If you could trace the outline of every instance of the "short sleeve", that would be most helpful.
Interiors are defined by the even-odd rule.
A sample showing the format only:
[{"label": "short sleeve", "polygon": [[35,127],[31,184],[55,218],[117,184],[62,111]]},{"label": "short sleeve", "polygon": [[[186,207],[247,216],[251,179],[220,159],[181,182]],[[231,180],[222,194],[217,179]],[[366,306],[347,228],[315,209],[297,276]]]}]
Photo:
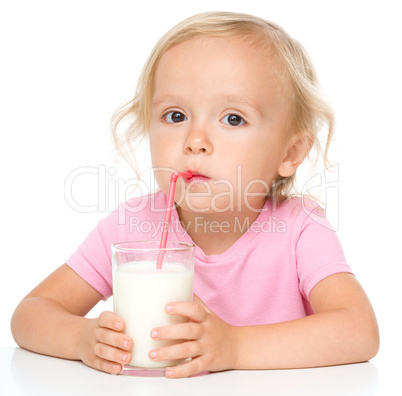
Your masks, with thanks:
[{"label": "short sleeve", "polygon": [[327,218],[323,216],[324,212],[321,208],[317,208],[308,213],[301,226],[296,246],[296,256],[297,268],[300,285],[300,291],[303,297],[307,300],[311,291],[317,283],[329,276],[334,274],[343,272],[352,273],[350,266],[347,262],[338,237]]},{"label": "short sleeve", "polygon": [[111,247],[114,243],[132,240],[137,240],[156,239],[160,238],[160,227],[157,226],[162,224],[166,202],[166,197],[161,191],[155,193],[133,198],[120,204],[115,211],[99,221],[98,225],[89,234],[74,253],[69,257],[66,263],[71,268],[82,278],[95,289],[106,299],[111,296],[113,292]]},{"label": "short sleeve", "polygon": [[98,222],[98,226],[93,229],[86,238],[79,246],[76,252],[72,254],[65,263],[90,285],[94,288],[106,299],[112,295],[112,278],[111,247],[112,244],[118,242],[118,225],[117,227],[118,217],[117,212],[115,212]]}]

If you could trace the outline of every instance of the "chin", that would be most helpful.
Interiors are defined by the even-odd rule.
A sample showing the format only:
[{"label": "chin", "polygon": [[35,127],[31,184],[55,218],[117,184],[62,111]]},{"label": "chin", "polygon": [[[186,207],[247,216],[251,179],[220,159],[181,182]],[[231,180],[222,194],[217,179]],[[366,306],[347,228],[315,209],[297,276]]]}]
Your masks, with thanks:
[{"label": "chin", "polygon": [[232,200],[228,199],[224,199],[221,197],[214,200],[210,197],[194,196],[185,196],[181,201],[177,202],[181,209],[187,211],[191,212],[195,214],[199,214],[200,216],[210,214],[214,214],[221,213],[234,210],[234,204]]}]

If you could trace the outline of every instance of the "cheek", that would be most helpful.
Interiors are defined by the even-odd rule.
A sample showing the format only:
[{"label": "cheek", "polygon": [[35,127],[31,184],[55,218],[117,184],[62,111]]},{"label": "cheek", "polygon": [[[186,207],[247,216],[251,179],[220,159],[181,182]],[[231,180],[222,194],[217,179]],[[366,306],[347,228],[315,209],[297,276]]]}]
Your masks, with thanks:
[{"label": "cheek", "polygon": [[150,135],[149,140],[150,146],[150,150],[152,166],[155,180],[160,189],[166,194],[168,193],[169,183],[169,176],[172,172],[168,172],[167,164],[166,164],[164,155],[165,155],[166,150],[163,150],[161,145],[159,144],[158,139],[155,139],[154,136]]},{"label": "cheek", "polygon": [[171,172],[170,168],[162,167],[154,167],[153,169],[154,173],[154,177],[157,185],[160,189],[165,195],[168,195],[170,185],[170,181],[172,172]]},{"label": "cheek", "polygon": [[159,135],[157,134],[150,134],[149,140],[150,142],[150,148],[152,164],[153,168],[158,167],[169,166],[166,161],[169,157],[169,153],[171,152],[168,141]]},{"label": "cheek", "polygon": [[267,188],[271,187],[272,182],[276,176],[279,163],[279,155],[276,153],[260,147],[254,147],[247,157],[241,158],[243,161],[241,165],[241,188],[250,192],[261,193],[267,190]]}]

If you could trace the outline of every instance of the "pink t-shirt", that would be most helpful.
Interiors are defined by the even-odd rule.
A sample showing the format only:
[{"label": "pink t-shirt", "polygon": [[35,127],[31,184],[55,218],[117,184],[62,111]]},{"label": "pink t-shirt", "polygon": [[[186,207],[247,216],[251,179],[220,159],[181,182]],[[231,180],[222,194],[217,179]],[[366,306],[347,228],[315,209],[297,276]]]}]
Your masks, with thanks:
[{"label": "pink t-shirt", "polygon": [[[230,324],[239,326],[275,323],[300,318],[312,313],[308,298],[310,292],[317,283],[332,274],[352,271],[346,261],[340,244],[336,234],[325,217],[322,209],[311,200],[303,202],[301,198],[294,198],[275,208],[268,200],[256,221],[251,224],[246,232],[224,253],[217,255],[206,255],[197,245],[195,249],[195,263],[194,292],[221,318]],[[93,230],[66,263],[80,276],[107,299],[112,293],[111,245],[117,242],[139,240],[160,240],[166,202],[166,197],[161,191],[147,196],[132,199],[120,205],[117,210],[99,222],[98,226]],[[173,210],[168,240],[194,243],[180,223],[177,211]],[[238,223],[238,227],[247,228],[247,223]],[[203,224],[199,223],[199,231],[202,232]]]}]

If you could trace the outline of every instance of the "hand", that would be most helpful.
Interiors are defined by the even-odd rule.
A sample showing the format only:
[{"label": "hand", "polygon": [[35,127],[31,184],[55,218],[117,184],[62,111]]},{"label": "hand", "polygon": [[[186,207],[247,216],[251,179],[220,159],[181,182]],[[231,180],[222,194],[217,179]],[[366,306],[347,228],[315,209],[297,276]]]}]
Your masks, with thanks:
[{"label": "hand", "polygon": [[99,370],[114,374],[121,372],[122,368],[121,364],[127,364],[131,359],[131,355],[130,351],[133,347],[133,343],[132,339],[123,333],[124,327],[124,321],[112,312],[102,312],[98,318],[90,320],[84,331],[83,337],[81,337],[80,350],[80,359],[89,366]]},{"label": "hand", "polygon": [[175,366],[166,370],[166,376],[170,378],[175,378],[188,377],[204,371],[219,371],[233,368],[235,364],[235,327],[230,325],[222,320],[215,314],[196,296],[194,296],[194,302],[179,302],[169,303],[165,308],[166,312],[171,315],[178,315],[187,317],[189,322],[162,327],[154,328],[151,332],[151,337],[156,340],[185,340],[184,342],[159,349],[154,349],[149,352],[149,357],[154,361],[193,358],[190,362]]}]

